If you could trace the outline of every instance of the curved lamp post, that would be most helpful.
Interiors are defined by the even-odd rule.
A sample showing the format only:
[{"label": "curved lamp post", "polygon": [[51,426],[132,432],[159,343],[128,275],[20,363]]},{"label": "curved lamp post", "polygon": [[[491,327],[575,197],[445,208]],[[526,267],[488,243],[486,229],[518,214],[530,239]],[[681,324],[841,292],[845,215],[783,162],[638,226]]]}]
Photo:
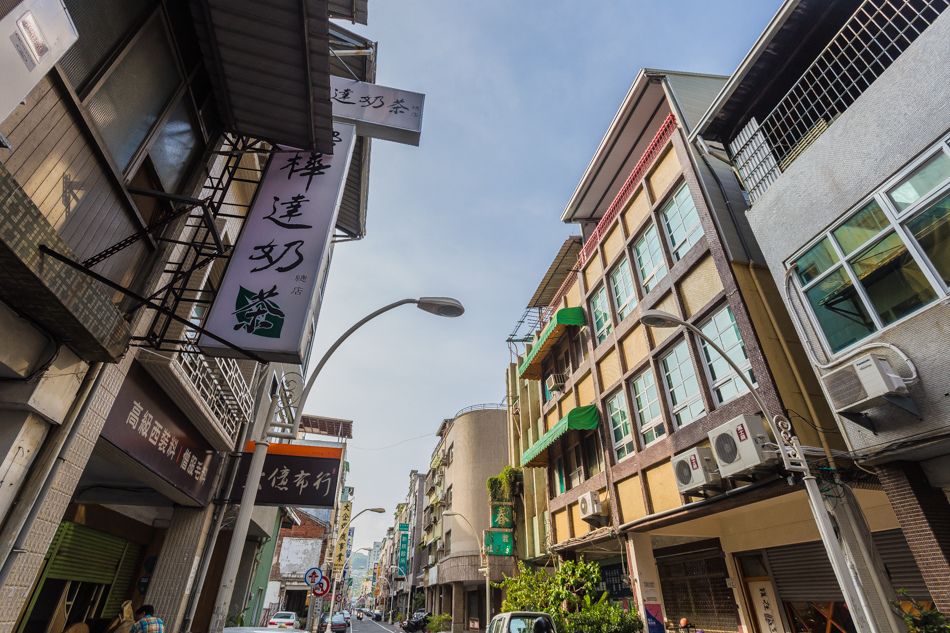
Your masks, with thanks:
[{"label": "curved lamp post", "polygon": [[[332,616],[333,616],[337,582],[339,578],[338,575],[333,573],[333,567],[331,566],[331,574],[333,577],[333,582],[330,595],[330,605],[326,630],[326,633],[331,633]],[[384,513],[386,509],[380,508],[367,508],[359,512],[350,519],[345,525],[340,528],[338,534],[343,534],[357,517],[365,512]],[[347,564],[355,552],[364,550],[368,551],[371,549],[366,547],[355,550],[345,560],[342,566],[344,572]],[[312,631],[317,630],[317,627],[313,627],[308,622],[308,629]],[[339,547],[339,542],[336,546]]]},{"label": "curved lamp post", "polygon": [[803,473],[803,480],[810,507],[832,567],[847,604],[852,606],[851,610],[858,630],[871,630],[865,612],[868,607],[863,596],[851,574],[840,543],[837,539],[834,527],[824,504],[823,497],[815,477],[810,471],[807,461],[803,456],[798,436],[793,435],[790,420],[779,414],[770,418],[768,408],[760,394],[745,374],[731,358],[713,341],[697,327],[674,315],[660,310],[645,310],[640,317],[640,322],[649,327],[672,327],[683,326],[701,339],[721,356],[739,376],[749,390],[767,421],[776,440],[786,471]]},{"label": "curved lamp post", "polygon": [[309,379],[297,404],[292,431],[268,434],[268,429],[272,426],[278,398],[273,396],[255,444],[241,501],[223,571],[209,631],[221,633],[224,628],[240,561],[263,469],[264,461],[269,443],[268,436],[294,440],[302,419],[304,405],[317,377],[329,358],[351,334],[377,316],[402,305],[414,304],[424,311],[444,317],[458,317],[464,313],[464,308],[458,300],[446,297],[423,297],[418,299],[405,299],[391,303],[373,312],[356,323],[334,342],[321,359]]},{"label": "curved lamp post", "polygon": [[458,517],[464,521],[472,532],[478,545],[480,555],[484,558],[485,562],[484,573],[485,571],[486,605],[486,618],[485,625],[486,631],[491,619],[491,597],[490,593],[491,589],[490,576],[490,560],[489,555],[486,551],[484,545],[480,540],[477,532],[471,522],[462,514],[452,510],[449,510],[442,513],[442,517]]}]

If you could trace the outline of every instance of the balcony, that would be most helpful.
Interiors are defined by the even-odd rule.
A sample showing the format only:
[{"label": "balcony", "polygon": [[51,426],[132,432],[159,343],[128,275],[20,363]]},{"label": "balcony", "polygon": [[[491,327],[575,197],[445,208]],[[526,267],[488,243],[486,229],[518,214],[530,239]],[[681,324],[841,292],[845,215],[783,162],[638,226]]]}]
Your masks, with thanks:
[{"label": "balcony", "polygon": [[833,124],[948,6],[947,0],[865,0],[770,111],[759,122],[753,117],[728,144],[730,154],[751,202],[762,196],[772,183]]},{"label": "balcony", "polygon": [[185,345],[180,352],[149,352],[139,356],[142,363],[157,382],[217,450],[226,451],[233,450],[235,442],[243,424],[250,420],[253,409],[253,396],[236,361],[232,359],[207,358],[192,345]]}]

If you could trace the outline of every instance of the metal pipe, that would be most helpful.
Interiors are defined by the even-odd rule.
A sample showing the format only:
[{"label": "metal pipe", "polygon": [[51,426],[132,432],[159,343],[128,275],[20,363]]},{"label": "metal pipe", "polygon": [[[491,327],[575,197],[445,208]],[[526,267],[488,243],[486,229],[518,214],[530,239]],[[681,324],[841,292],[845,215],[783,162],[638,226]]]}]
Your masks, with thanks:
[{"label": "metal pipe", "polygon": [[27,483],[21,491],[19,500],[0,533],[0,551],[3,561],[0,571],[0,586],[4,585],[18,556],[21,552],[62,464],[74,441],[83,420],[91,404],[92,399],[102,382],[105,373],[104,364],[100,362],[95,364],[87,371],[71,409],[59,431],[51,441],[49,453],[56,452]]}]

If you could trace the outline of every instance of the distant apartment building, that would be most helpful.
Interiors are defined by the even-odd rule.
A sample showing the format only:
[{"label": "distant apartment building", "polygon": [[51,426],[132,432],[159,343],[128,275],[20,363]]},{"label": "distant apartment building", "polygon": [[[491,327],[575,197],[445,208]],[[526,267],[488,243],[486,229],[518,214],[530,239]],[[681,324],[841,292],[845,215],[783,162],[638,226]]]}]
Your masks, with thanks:
[{"label": "distant apartment building", "polygon": [[[581,227],[581,240],[566,240],[543,278],[510,342],[528,344],[507,375],[509,450],[523,468],[523,492],[516,504],[520,556],[544,566],[551,555],[597,561],[611,603],[637,609],[649,627],[677,627],[682,617],[704,632],[775,631],[775,621],[823,622],[822,626],[852,627],[800,478],[783,470],[774,437],[762,416],[785,415],[825,489],[836,491],[832,512],[850,551],[866,552],[855,572],[872,592],[888,583],[881,566],[887,565],[894,585],[920,590],[921,572],[905,563],[911,549],[875,476],[849,464],[846,443],[814,373],[744,213],[747,200],[730,164],[690,136],[729,78],[644,68],[639,72],[560,218]],[[763,412],[739,374],[702,338],[683,326],[649,327],[639,320],[646,310],[661,310],[698,329],[733,360],[766,404]],[[878,610],[879,623],[890,626],[894,618]]]},{"label": "distant apartment building", "polygon": [[[950,613],[950,419],[948,338],[950,287],[950,117],[947,107],[950,66],[950,22],[945,1],[884,0],[820,3],[788,0],[780,10],[690,134],[700,142],[716,144],[739,176],[752,205],[745,213],[783,304],[791,316],[811,365],[836,416],[826,423],[840,428],[852,457],[884,491],[896,519],[889,519],[910,545],[904,565],[919,568],[925,582],[910,587],[892,575],[893,586]],[[832,599],[835,592],[814,587],[806,597]],[[799,621],[790,615],[786,630],[795,630]]]}]

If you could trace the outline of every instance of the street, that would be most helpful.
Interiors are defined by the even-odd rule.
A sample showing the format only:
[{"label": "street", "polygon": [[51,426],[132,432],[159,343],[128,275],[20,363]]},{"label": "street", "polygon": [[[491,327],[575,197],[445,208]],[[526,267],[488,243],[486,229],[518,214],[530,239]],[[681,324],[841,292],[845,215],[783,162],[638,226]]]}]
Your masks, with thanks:
[{"label": "street", "polygon": [[367,616],[361,621],[354,617],[351,618],[350,633],[381,633],[380,629],[392,633],[392,632],[401,633],[401,629],[396,626],[383,622],[376,622]]}]

